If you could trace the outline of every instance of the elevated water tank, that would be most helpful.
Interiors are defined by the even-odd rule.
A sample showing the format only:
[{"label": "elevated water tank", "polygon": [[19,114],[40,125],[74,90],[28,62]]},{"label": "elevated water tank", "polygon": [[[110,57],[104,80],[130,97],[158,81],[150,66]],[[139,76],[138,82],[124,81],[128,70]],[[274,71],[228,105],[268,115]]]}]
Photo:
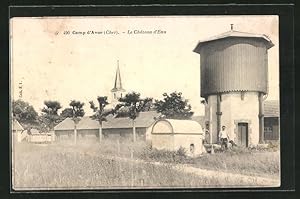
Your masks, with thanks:
[{"label": "elevated water tank", "polygon": [[222,93],[236,91],[254,91],[261,92],[265,94],[268,92],[268,57],[267,50],[273,46],[273,44],[267,36],[263,35],[240,32],[231,30],[231,31],[225,33],[199,42],[193,52],[199,53],[201,56],[201,96],[206,97],[212,94]]},{"label": "elevated water tank", "polygon": [[275,45],[266,35],[248,33],[236,31],[235,32],[231,26],[231,30],[222,34],[205,40],[199,41],[193,52],[200,54],[200,68],[201,74],[200,78],[201,90],[201,96],[206,99],[205,116],[211,134],[210,141],[214,143],[218,142],[221,126],[225,126],[230,138],[240,145],[247,146],[263,143],[264,121],[263,101],[268,91],[268,49]]}]

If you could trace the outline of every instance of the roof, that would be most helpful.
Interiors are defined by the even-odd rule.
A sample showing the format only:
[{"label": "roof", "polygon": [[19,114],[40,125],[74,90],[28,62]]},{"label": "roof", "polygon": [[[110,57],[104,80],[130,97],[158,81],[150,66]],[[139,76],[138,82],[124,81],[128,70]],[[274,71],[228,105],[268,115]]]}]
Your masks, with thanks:
[{"label": "roof", "polygon": [[[79,122],[77,126],[77,129],[98,129],[100,126],[98,121],[93,119],[88,116],[87,117],[83,117]],[[104,121],[103,123],[105,123]]]},{"label": "roof", "polygon": [[25,130],[24,129],[20,123],[15,119],[14,119],[12,123],[12,130],[19,131]]},{"label": "roof", "polygon": [[173,133],[178,134],[202,134],[203,132],[201,125],[197,122],[192,120],[183,120],[165,119],[161,119],[155,122],[153,129],[155,128],[155,125],[162,121],[164,121],[168,122],[171,126],[173,130],[172,134]]},{"label": "roof", "polygon": [[280,113],[280,108],[279,101],[277,100],[268,100],[264,102],[264,117],[279,117]]},{"label": "roof", "polygon": [[[135,126],[138,127],[148,127],[152,125],[155,121],[154,117],[155,118],[158,118],[160,115],[161,114],[154,111],[150,111],[148,112],[142,112],[138,115],[140,116],[136,118],[135,122]],[[109,119],[108,117],[108,121],[103,123],[103,127],[106,128],[131,128],[132,126],[132,121],[130,118],[126,117],[118,118],[113,118],[112,115]]]},{"label": "roof", "polygon": [[113,92],[118,91],[125,91],[125,89],[123,89],[122,84],[120,72],[119,65],[119,61],[118,59],[118,64],[116,73],[114,87],[111,91]]},{"label": "roof", "polygon": [[[107,116],[107,121],[102,123],[103,129],[125,128],[132,128],[132,121],[131,119],[127,117],[123,117],[117,118],[111,115]],[[135,124],[137,128],[145,128],[149,127],[155,122],[155,118],[158,118],[160,114],[154,111],[151,111],[147,112],[141,112],[135,121]],[[84,116],[86,117],[82,117],[77,126],[77,129],[97,129],[100,127],[98,121],[94,120],[88,116]],[[74,129],[74,123],[72,119],[71,118],[67,118],[64,120],[56,126],[55,125],[54,130],[70,130]]]},{"label": "roof", "polygon": [[74,123],[72,119],[71,118],[67,118],[65,119],[54,127],[54,130],[72,130],[70,129],[74,128]]},{"label": "roof", "polygon": [[222,34],[211,37],[204,40],[200,40],[197,45],[193,51],[196,52],[198,52],[199,48],[205,43],[218,40],[232,37],[239,38],[257,38],[264,39],[267,43],[269,48],[273,47],[274,45],[268,36],[267,36],[263,34],[256,34],[243,32],[231,30],[230,31],[223,33]]}]

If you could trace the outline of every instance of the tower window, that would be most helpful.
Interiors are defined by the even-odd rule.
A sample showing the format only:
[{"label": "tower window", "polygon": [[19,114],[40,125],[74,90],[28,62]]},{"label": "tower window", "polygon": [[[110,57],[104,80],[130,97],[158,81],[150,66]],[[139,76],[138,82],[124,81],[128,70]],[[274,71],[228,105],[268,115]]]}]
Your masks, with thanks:
[{"label": "tower window", "polygon": [[121,99],[122,97],[122,92],[121,94]]},{"label": "tower window", "polygon": [[114,93],[114,99],[116,99],[116,93]]}]

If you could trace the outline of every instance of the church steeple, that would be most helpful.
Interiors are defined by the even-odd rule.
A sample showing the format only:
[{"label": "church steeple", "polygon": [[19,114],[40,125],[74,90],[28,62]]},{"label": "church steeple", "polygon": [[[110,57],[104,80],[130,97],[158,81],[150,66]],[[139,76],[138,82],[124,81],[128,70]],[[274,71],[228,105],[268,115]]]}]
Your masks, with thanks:
[{"label": "church steeple", "polygon": [[114,108],[115,106],[119,101],[118,100],[123,97],[124,97],[124,93],[127,91],[122,87],[121,75],[120,72],[119,63],[119,59],[117,62],[117,68],[115,77],[114,86],[111,90],[112,96],[112,98],[111,103]]},{"label": "church steeple", "polygon": [[125,91],[122,86],[121,76],[120,74],[119,63],[119,59],[117,62],[117,67],[115,79],[114,87],[111,91],[113,92],[118,91]]}]

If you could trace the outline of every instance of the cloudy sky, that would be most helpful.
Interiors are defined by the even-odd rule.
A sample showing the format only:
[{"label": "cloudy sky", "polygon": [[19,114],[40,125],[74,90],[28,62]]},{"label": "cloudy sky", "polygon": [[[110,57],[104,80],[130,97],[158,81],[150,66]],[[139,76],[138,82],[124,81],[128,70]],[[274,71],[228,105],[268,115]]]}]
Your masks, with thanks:
[{"label": "cloudy sky", "polygon": [[[185,98],[189,100],[196,115],[204,114],[202,105],[200,103],[200,55],[192,52],[198,41],[230,30],[230,24],[234,24],[234,30],[245,32],[269,35],[275,46],[269,50],[269,94],[268,99],[279,99],[279,69],[278,16],[182,16],[180,17],[80,17],[38,18],[11,18],[11,93],[13,99],[18,99],[20,90],[18,83],[22,82],[22,99],[29,102],[39,113],[43,105],[44,100],[58,100],[65,109],[72,99],[80,100],[86,103],[85,109],[88,114],[92,114],[87,101],[96,100],[97,96],[106,96],[111,97],[110,91],[113,87],[116,68],[119,59],[123,86],[128,91],[135,91],[140,92],[142,96],[152,97],[158,99],[162,98],[162,93],[166,92],[181,91]],[[160,30],[162,34],[135,34],[134,30],[146,32]],[[88,31],[94,31],[102,34],[88,34]],[[105,34],[102,32],[118,34]]]}]

